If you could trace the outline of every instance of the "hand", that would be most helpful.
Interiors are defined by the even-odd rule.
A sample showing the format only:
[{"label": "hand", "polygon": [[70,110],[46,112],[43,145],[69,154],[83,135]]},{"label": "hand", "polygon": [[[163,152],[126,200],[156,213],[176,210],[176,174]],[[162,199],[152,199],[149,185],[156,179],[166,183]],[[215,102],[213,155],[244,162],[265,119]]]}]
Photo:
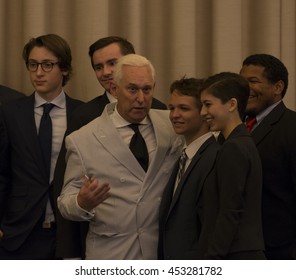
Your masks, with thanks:
[{"label": "hand", "polygon": [[87,211],[91,211],[93,209],[101,203],[110,196],[110,190],[109,183],[104,183],[100,185],[97,179],[92,179],[85,183],[83,187],[80,190],[77,197],[77,202],[79,206],[83,209]]},{"label": "hand", "polygon": [[0,240],[2,238],[4,234],[2,230],[0,228]]}]

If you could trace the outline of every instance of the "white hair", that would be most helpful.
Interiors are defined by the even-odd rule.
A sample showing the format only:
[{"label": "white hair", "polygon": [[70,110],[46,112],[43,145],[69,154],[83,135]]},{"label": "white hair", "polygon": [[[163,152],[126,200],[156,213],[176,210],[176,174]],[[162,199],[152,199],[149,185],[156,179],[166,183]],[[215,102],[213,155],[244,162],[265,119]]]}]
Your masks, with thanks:
[{"label": "white hair", "polygon": [[147,66],[150,68],[152,75],[153,80],[155,80],[155,70],[152,64],[148,59],[143,56],[135,54],[128,54],[119,58],[115,67],[113,75],[113,79],[117,85],[120,81],[122,77],[122,70],[123,66],[127,65],[130,66],[136,66],[140,67]]}]

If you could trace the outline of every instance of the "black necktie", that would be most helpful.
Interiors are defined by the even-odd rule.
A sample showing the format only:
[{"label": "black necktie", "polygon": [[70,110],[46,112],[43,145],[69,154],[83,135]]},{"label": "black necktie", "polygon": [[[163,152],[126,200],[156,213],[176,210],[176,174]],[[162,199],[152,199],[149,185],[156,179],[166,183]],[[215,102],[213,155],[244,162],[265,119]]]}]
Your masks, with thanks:
[{"label": "black necktie", "polygon": [[145,141],[142,136],[139,130],[139,124],[130,124],[129,127],[131,127],[135,133],[132,138],[129,147],[132,152],[144,170],[147,171],[148,168],[149,158],[147,147]]},{"label": "black necktie", "polygon": [[39,133],[38,136],[44,160],[45,163],[48,176],[49,178],[50,174],[51,153],[52,143],[52,125],[51,118],[49,114],[50,110],[54,107],[54,104],[48,103],[45,104],[41,106],[43,106],[43,114],[41,118],[39,129]]}]

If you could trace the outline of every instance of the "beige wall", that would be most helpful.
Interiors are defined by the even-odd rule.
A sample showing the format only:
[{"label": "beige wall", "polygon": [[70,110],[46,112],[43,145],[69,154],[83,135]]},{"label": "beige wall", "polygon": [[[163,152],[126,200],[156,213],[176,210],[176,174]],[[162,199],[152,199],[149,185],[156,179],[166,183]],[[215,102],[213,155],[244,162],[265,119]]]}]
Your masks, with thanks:
[{"label": "beige wall", "polygon": [[239,72],[242,60],[248,55],[255,53],[269,53],[281,59],[289,70],[290,83],[285,100],[286,105],[292,109],[296,108],[295,79],[295,27],[296,9],[295,0],[0,0],[0,83],[14,88],[29,94],[33,92],[26,69],[21,56],[23,46],[30,38],[49,33],[57,33],[68,41],[72,49],[74,74],[66,88],[67,93],[74,97],[87,101],[102,93],[102,89],[99,85],[91,68],[88,56],[88,48],[97,38],[113,35],[123,36],[133,43],[138,53],[147,56],[155,66],[157,73],[156,97],[167,103],[169,94],[168,90],[170,83],[186,74],[186,76],[204,77],[222,71],[230,71]]}]

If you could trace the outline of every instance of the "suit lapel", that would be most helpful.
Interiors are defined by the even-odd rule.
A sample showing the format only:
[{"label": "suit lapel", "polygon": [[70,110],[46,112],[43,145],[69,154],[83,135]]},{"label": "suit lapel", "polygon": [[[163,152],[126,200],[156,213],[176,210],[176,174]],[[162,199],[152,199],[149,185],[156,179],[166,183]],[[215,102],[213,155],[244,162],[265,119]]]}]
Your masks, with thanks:
[{"label": "suit lapel", "polygon": [[[154,179],[154,174],[157,174],[161,168],[166,157],[169,148],[173,145],[171,135],[168,131],[167,123],[161,118],[152,110],[150,110],[150,114],[149,114],[152,124],[156,124],[158,125],[153,125],[154,133],[155,131],[156,143],[157,147],[153,158],[152,158],[147,171],[147,175],[145,179],[145,186],[149,186],[152,182]],[[180,140],[179,144],[180,146],[184,143]]]},{"label": "suit lapel", "polygon": [[273,124],[278,122],[284,113],[286,109],[286,108],[283,102],[280,102],[262,121],[253,131],[251,134],[255,142],[256,146],[265,138],[265,136],[269,134],[272,129]]},{"label": "suit lapel", "polygon": [[130,151],[128,146],[126,145],[114,126],[109,116],[110,111],[114,109],[115,104],[111,104],[106,107],[101,116],[98,120],[97,125],[94,131],[93,130],[94,135],[99,142],[103,145],[106,150],[124,166],[137,177],[141,180],[144,180],[145,174],[146,174],[133,155]]},{"label": "suit lapel", "polygon": [[193,158],[181,179],[173,197],[172,200],[169,212],[170,212],[178,200],[179,196],[181,195],[182,191],[185,186],[185,181],[186,183],[187,179],[191,174],[193,170],[194,169],[196,173],[195,175],[200,179],[196,181],[198,182],[197,187],[195,194],[197,200],[199,196],[203,186],[204,181],[206,177],[206,174],[201,174],[200,171],[201,168],[198,168],[197,166],[199,162],[202,157],[202,155],[206,148],[213,143],[216,142],[216,141],[213,135],[203,143],[196,153]]},{"label": "suit lapel", "polygon": [[39,167],[41,171],[44,175],[47,179],[47,177],[41,150],[38,139],[37,131],[35,121],[34,110],[35,98],[33,93],[32,95],[21,100],[22,102],[19,103],[19,115],[22,117],[18,119],[18,126],[23,136],[25,142],[30,152],[36,163]]}]

